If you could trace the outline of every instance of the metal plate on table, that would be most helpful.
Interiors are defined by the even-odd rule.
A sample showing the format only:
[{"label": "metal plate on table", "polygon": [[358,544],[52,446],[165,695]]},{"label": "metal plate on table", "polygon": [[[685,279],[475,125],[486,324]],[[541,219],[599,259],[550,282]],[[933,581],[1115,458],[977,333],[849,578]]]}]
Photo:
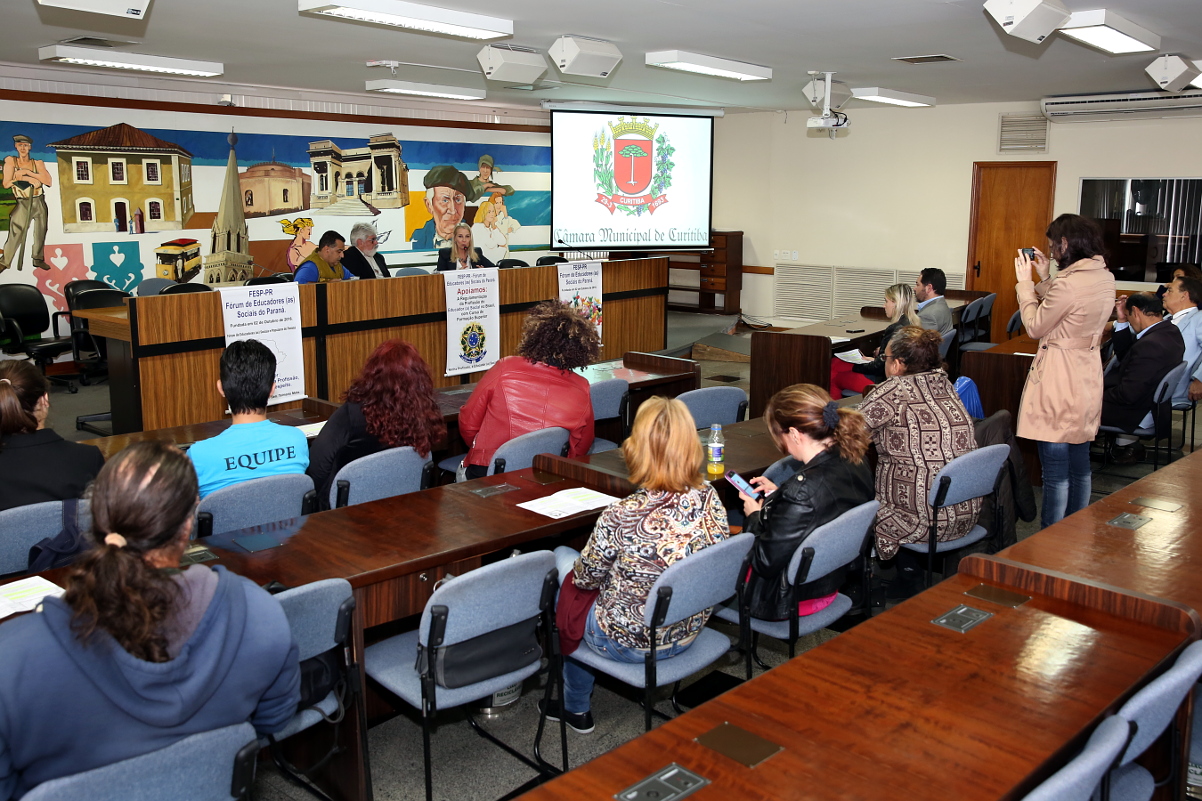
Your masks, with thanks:
[{"label": "metal plate on table", "polygon": [[541,485],[546,485],[563,481],[564,477],[556,474],[536,469],[534,469],[532,476],[528,479],[534,483]]},{"label": "metal plate on table", "polygon": [[750,768],[754,768],[782,750],[782,746],[728,722],[724,723],[695,738],[696,742],[720,753]]},{"label": "metal plate on table", "polygon": [[518,489],[516,486],[506,483],[482,487],[470,490],[474,494],[480,497],[490,497],[499,494]]},{"label": "metal plate on table", "polygon": [[1182,504],[1166,499],[1145,496],[1141,496],[1134,499],[1129,502],[1131,504],[1167,512],[1176,512],[1182,508]]},{"label": "metal plate on table", "polygon": [[1022,605],[1030,600],[1031,596],[1025,595],[992,585],[982,583],[965,592],[965,595],[1012,608]]},{"label": "metal plate on table", "polygon": [[964,605],[960,605],[930,622],[960,633],[964,633],[994,615],[988,612]]},{"label": "metal plate on table", "polygon": [[672,762],[670,765],[613,796],[620,801],[675,801],[689,795],[704,786],[710,784],[709,780]]},{"label": "metal plate on table", "polygon": [[1110,525],[1127,529],[1134,530],[1151,521],[1152,518],[1145,516],[1132,513],[1124,513],[1106,522]]}]

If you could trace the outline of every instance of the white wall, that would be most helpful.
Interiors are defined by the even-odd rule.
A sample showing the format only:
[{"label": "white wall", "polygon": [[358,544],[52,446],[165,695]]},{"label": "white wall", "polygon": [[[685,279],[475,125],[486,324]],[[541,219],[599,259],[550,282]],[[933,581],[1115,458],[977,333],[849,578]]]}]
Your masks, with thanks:
[{"label": "white wall", "polygon": [[[927,109],[863,108],[848,110],[852,125],[835,139],[806,129],[804,112],[739,114],[728,115],[716,122],[714,227],[745,231],[744,262],[753,265],[772,266],[774,250],[798,251],[797,263],[912,269],[931,266],[962,274],[966,266],[973,161],[1057,160],[1056,214],[1076,211],[1081,177],[1202,177],[1202,118],[1051,125],[1047,154],[1003,156],[997,154],[998,120],[1001,112],[1038,113],[1038,103],[952,105]],[[771,314],[771,279],[767,276],[746,276],[742,304],[746,313],[765,316]]]}]

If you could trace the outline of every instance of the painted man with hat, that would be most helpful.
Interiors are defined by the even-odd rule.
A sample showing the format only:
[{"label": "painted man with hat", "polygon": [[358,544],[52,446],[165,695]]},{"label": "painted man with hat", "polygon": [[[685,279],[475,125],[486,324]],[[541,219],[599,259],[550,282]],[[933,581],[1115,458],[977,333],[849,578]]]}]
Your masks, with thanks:
[{"label": "painted man with hat", "polygon": [[466,198],[471,191],[471,187],[465,175],[452,165],[439,165],[427,172],[422,182],[427,187],[425,205],[432,218],[422,228],[415,230],[412,238],[414,250],[430,250],[451,246],[455,226],[463,220]]},{"label": "painted man with hat", "polygon": [[30,245],[31,260],[34,267],[46,270],[50,269],[43,259],[43,249],[48,220],[48,211],[44,195],[44,187],[52,185],[52,178],[43,161],[29,158],[33,140],[28,136],[19,133],[13,137],[17,155],[4,157],[2,187],[12,190],[16,203],[9,216],[9,235],[0,260],[0,272],[14,264],[20,269],[27,238]]},{"label": "painted man with hat", "polygon": [[470,181],[471,191],[467,196],[468,202],[475,202],[485,195],[501,194],[506,196],[514,194],[514,187],[507,185],[501,185],[492,181],[492,173],[501,171],[495,165],[493,157],[485,153],[479,158],[478,165],[479,174]]}]

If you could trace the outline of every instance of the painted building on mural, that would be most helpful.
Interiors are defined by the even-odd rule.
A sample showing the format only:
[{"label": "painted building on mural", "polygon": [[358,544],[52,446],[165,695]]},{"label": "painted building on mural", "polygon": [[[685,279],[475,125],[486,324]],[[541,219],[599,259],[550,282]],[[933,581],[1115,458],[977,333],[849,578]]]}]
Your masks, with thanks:
[{"label": "painted building on mural", "polygon": [[366,147],[343,150],[328,139],[310,142],[308,151],[310,158],[313,183],[310,204],[311,209],[325,208],[339,202],[358,199],[378,209],[397,209],[409,204],[408,167],[401,157],[401,144],[391,133],[370,136]]},{"label": "painted building on mural", "polygon": [[62,209],[63,229],[66,233],[104,232],[131,232],[131,226],[148,232],[183,229],[194,212],[191,153],[177,144],[160,139],[132,126],[122,123],[48,144],[57,153],[59,194]]},{"label": "painted building on mural", "polygon": [[251,218],[298,212],[309,208],[312,178],[302,170],[273,160],[253,165],[238,175],[243,199],[243,209],[246,217]]},{"label": "painted building on mural", "polygon": [[241,190],[235,148],[238,138],[233,132],[227,137],[230,147],[219,206],[211,231],[211,253],[203,258],[204,282],[209,284],[243,282],[253,277],[253,261],[250,254],[248,230],[243,209],[244,201]]}]

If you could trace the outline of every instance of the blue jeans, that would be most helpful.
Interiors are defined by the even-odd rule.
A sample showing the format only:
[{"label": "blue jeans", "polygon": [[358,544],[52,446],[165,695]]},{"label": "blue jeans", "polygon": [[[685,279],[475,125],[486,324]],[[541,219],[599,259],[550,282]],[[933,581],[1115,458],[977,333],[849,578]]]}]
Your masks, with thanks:
[{"label": "blue jeans", "polygon": [[1037,447],[1043,473],[1043,498],[1041,516],[1041,526],[1046,527],[1089,505],[1091,493],[1091,471],[1089,453],[1090,442],[1076,444],[1039,442]]}]

